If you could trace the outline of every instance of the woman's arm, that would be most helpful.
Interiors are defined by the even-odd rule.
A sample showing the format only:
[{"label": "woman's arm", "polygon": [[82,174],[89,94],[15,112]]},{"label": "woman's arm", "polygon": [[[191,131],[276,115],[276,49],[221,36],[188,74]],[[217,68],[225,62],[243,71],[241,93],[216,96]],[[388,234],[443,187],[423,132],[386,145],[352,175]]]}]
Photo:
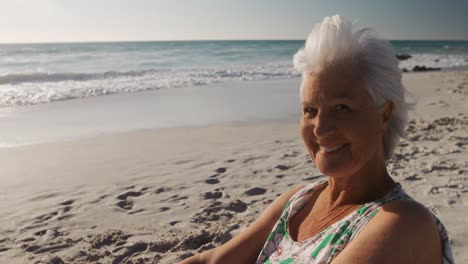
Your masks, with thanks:
[{"label": "woman's arm", "polygon": [[279,218],[286,203],[302,186],[298,186],[284,193],[275,200],[260,216],[257,220],[256,220],[246,229],[226,243],[216,248],[191,257],[181,262],[180,264],[194,264],[203,263],[212,264],[221,263],[225,264],[234,263],[254,263],[258,256],[270,232]]},{"label": "woman's arm", "polygon": [[340,253],[332,263],[335,264],[352,264],[356,263],[365,264],[377,263],[381,264],[390,263],[414,263],[437,264],[442,263],[441,241],[437,227],[431,214],[426,208],[416,202],[408,201],[394,201],[383,206],[381,209],[354,240]]}]

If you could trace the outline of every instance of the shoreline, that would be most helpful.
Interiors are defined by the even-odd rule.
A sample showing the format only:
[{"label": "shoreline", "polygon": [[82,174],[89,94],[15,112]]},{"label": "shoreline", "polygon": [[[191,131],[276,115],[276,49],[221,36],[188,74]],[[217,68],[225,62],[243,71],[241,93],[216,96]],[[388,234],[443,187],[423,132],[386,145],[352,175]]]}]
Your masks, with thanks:
[{"label": "shoreline", "polygon": [[176,127],[196,127],[212,125],[282,120],[286,120],[300,115],[299,96],[300,78],[292,79],[259,81],[233,82],[181,88],[104,96],[99,96],[9,109],[0,118],[0,145],[11,147],[24,144],[28,145],[40,142],[52,142],[65,139],[71,140],[83,137],[143,130]]},{"label": "shoreline", "polygon": [[[36,105],[4,108],[0,110],[0,149],[48,143],[59,141],[73,141],[89,137],[110,136],[117,134],[171,128],[209,127],[209,126],[245,124],[294,120],[300,117],[300,108],[297,103],[299,96],[300,78],[288,78],[290,79],[268,80],[236,81],[224,83],[131,93],[107,95],[61,101]],[[467,73],[468,70],[441,70],[443,71],[411,72],[401,74],[405,82],[417,88],[417,93],[427,97],[427,93],[420,89],[417,82],[430,76],[447,76]],[[193,106],[193,113],[187,117],[177,107],[179,95],[183,103],[189,103],[188,107]],[[254,90],[265,92],[266,98],[256,101],[252,100],[253,92],[248,90]],[[249,116],[253,109],[249,106],[259,104],[260,113],[255,116]],[[214,114],[210,112],[213,107],[226,108],[223,113]],[[281,105],[279,111],[265,103],[272,102]],[[160,106],[154,106],[163,100],[169,100]],[[133,109],[131,113],[125,112],[125,108]],[[274,95],[267,94],[272,87]],[[229,96],[237,97],[231,103]],[[226,105],[219,104],[214,100],[219,100]],[[114,120],[117,115],[122,121]],[[254,99],[260,98],[257,94]],[[280,117],[275,117],[272,112]]]}]

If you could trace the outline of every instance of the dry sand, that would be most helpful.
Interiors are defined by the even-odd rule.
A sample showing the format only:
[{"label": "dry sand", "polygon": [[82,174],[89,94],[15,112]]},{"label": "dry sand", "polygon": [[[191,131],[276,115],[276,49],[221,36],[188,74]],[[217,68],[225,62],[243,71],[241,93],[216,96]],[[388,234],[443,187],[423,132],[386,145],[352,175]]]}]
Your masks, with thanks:
[{"label": "dry sand", "polygon": [[[243,229],[276,197],[293,186],[321,178],[320,174],[314,167],[307,155],[298,134],[298,119],[281,122],[151,130],[87,138],[78,140],[0,149],[0,263],[176,263],[183,258],[224,243]],[[408,193],[431,209],[448,228],[456,263],[468,263],[468,229],[464,224],[468,215],[468,72],[436,72],[404,75],[406,87],[418,97],[418,106],[411,114],[406,140],[402,141],[388,167],[395,180],[401,183]]]}]

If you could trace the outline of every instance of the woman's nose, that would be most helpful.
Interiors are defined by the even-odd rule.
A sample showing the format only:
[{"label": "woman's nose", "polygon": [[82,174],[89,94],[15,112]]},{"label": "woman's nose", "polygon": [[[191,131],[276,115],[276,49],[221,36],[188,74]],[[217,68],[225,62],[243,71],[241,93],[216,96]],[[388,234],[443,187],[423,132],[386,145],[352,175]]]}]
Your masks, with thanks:
[{"label": "woman's nose", "polygon": [[319,111],[317,115],[314,119],[314,132],[315,136],[319,138],[324,136],[333,131],[334,127],[335,127],[333,119],[330,115],[324,112]]}]

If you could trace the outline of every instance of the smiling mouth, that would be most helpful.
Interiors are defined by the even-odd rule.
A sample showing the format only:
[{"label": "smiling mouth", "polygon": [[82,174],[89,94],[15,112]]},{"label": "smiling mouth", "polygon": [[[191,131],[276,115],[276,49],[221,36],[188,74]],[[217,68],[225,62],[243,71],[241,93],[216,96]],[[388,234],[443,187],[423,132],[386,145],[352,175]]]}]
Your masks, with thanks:
[{"label": "smiling mouth", "polygon": [[338,151],[342,149],[346,144],[343,144],[339,145],[331,145],[325,146],[319,145],[319,149],[320,151],[328,154],[329,153],[333,153]]}]

